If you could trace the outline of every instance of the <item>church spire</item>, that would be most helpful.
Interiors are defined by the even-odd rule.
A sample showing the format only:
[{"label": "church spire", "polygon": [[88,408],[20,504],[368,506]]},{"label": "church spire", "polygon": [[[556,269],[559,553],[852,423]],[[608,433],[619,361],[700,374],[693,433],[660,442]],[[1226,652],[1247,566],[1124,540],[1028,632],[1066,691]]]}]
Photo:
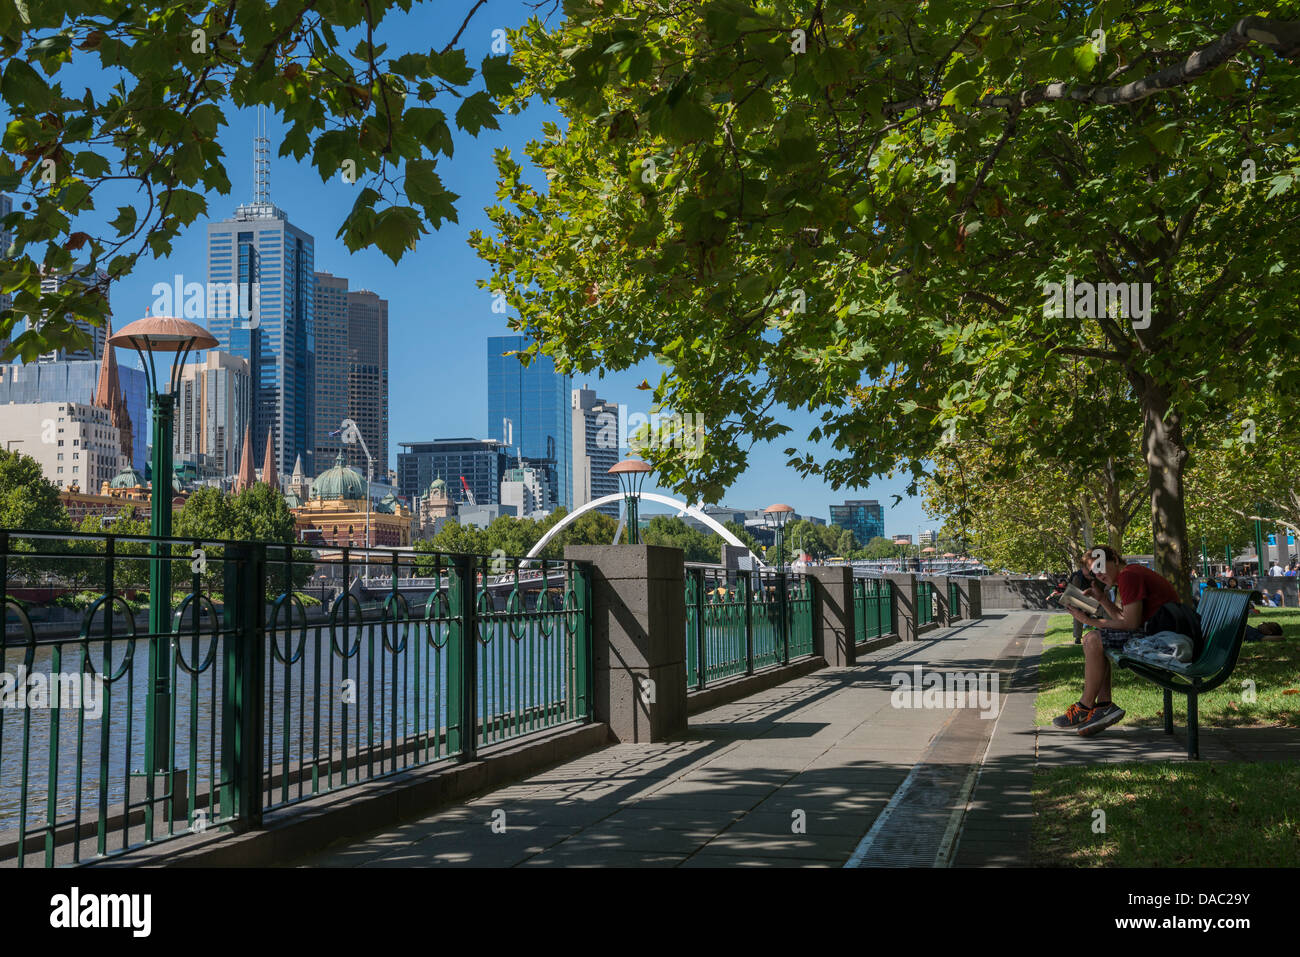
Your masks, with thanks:
[{"label": "church spire", "polygon": [[110,424],[119,429],[121,453],[128,465],[133,463],[133,445],[132,424],[121,387],[114,347],[108,344],[108,337],[112,336],[111,317],[106,322],[105,341],[95,394],[91,404],[110,413]]},{"label": "church spire", "polygon": [[252,460],[251,424],[246,423],[239,469],[235,481],[235,492],[242,492],[249,488],[256,481]]},{"label": "church spire", "polygon": [[261,481],[273,488],[278,490],[279,485],[275,462],[275,453],[272,430],[269,426],[265,449],[264,462]]}]

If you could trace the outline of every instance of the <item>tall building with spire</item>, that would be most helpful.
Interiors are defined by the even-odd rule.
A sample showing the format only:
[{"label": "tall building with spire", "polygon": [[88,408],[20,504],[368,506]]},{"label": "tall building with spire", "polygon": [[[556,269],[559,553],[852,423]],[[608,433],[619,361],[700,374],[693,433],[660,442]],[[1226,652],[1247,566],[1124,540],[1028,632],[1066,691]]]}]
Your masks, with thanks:
[{"label": "tall building with spire", "polygon": [[[94,398],[91,404],[108,412],[110,424],[119,430],[122,459],[119,468],[130,468],[134,462],[132,424],[120,383],[115,348],[104,348]],[[110,319],[105,326],[105,336],[111,336],[112,328]]]},{"label": "tall building with spire", "polygon": [[227,351],[248,361],[251,380],[250,415],[253,434],[259,437],[270,434],[275,451],[277,472],[288,474],[298,456],[303,456],[308,473],[315,472],[315,447],[314,237],[290,223],[287,213],[270,203],[268,141],[259,121],[259,132],[254,141],[254,201],[238,206],[232,218],[208,225],[208,328]]}]

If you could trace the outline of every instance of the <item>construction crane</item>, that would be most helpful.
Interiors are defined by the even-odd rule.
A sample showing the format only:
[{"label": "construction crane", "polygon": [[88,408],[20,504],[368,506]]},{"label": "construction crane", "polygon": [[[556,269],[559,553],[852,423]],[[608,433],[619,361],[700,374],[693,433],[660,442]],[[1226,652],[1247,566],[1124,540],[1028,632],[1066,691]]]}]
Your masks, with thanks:
[{"label": "construction crane", "polygon": [[463,475],[461,475],[460,480],[465,496],[467,503],[472,507],[476,507],[476,501],[472,491]]}]

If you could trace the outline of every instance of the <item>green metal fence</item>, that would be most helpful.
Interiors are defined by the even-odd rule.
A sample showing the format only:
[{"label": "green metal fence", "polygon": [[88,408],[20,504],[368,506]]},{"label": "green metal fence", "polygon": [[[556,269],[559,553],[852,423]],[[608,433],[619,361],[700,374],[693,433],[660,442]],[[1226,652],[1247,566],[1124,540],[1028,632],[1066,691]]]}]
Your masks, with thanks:
[{"label": "green metal fence", "polygon": [[916,616],[916,623],[918,627],[931,623],[935,621],[934,600],[934,582],[918,580],[916,586],[917,601]]},{"label": "green metal fence", "polygon": [[961,618],[961,589],[960,582],[955,580],[949,579],[947,588],[948,596],[949,620],[957,620]]},{"label": "green metal fence", "polygon": [[868,640],[895,633],[893,581],[889,579],[867,578],[853,578],[853,598],[855,606],[855,621],[856,643],[860,644]]},{"label": "green metal fence", "polygon": [[[478,748],[591,717],[591,577],[585,563],[552,560],[523,567],[517,559],[343,548],[319,563],[308,552],[276,544],[0,531],[0,605],[5,611],[0,666],[7,707],[0,707],[0,863],[49,866],[116,855],[138,846],[213,828],[257,828],[264,812],[414,767],[473,757]],[[345,583],[364,567],[387,578],[386,593],[347,593],[321,607],[303,591],[313,570],[332,565]],[[173,582],[188,586],[173,595],[170,633],[150,634],[146,608],[150,565],[170,563]],[[34,694],[53,680],[61,685],[58,698]]]},{"label": "green metal fence", "polygon": [[729,572],[713,566],[688,565],[686,569],[686,635],[687,687],[701,689],[709,683],[811,655],[814,650],[813,631],[812,584],[804,575],[765,571]]}]

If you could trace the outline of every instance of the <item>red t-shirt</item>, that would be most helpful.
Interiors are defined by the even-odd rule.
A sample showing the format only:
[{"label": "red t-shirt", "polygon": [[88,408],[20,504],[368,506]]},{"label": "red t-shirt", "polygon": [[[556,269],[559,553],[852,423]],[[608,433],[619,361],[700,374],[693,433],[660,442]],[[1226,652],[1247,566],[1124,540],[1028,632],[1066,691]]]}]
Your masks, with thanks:
[{"label": "red t-shirt", "polygon": [[1181,600],[1173,585],[1156,572],[1144,566],[1133,564],[1126,564],[1119,574],[1117,585],[1121,605],[1126,608],[1133,602],[1142,601],[1142,625],[1150,620],[1162,606],[1169,602],[1177,602]]}]

